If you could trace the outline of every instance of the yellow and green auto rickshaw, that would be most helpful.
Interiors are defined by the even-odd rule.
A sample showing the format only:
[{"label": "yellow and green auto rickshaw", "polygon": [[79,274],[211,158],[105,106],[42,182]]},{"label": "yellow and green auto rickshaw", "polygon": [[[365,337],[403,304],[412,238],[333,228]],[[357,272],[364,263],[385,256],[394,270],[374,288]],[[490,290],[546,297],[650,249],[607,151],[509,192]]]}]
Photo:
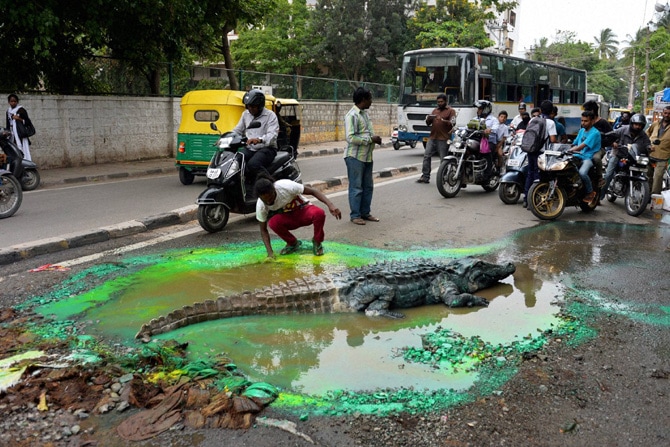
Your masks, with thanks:
[{"label": "yellow and green auto rickshaw", "polygon": [[293,155],[295,159],[297,157],[298,147],[300,139],[301,129],[301,121],[302,111],[301,106],[297,100],[284,98],[277,98],[275,104],[275,112],[279,114],[280,130],[278,140],[278,147],[282,148],[287,145],[292,147]]},{"label": "yellow and green auto rickshaw", "polygon": [[[176,163],[181,183],[187,185],[192,183],[196,175],[206,175],[207,169],[211,159],[216,149],[215,144],[221,133],[232,130],[237,124],[245,108],[243,103],[244,91],[221,90],[197,90],[189,92],[182,97],[180,105],[181,109],[181,120],[177,137]],[[275,98],[270,95],[266,95],[266,108],[274,110]],[[218,133],[210,128],[210,123],[215,123],[218,129]],[[288,106],[294,100],[285,100]],[[299,129],[296,135],[299,139]]]}]

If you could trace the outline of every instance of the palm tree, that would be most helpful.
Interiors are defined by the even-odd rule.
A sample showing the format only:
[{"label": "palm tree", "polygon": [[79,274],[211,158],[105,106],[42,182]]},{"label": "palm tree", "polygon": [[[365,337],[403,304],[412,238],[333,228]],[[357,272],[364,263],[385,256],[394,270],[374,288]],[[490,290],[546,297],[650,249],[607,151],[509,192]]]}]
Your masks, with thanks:
[{"label": "palm tree", "polygon": [[594,36],[594,40],[596,41],[596,47],[595,49],[600,59],[612,59],[616,58],[618,51],[617,45],[619,44],[616,34],[614,34],[610,28],[606,28],[601,30],[599,38]]}]

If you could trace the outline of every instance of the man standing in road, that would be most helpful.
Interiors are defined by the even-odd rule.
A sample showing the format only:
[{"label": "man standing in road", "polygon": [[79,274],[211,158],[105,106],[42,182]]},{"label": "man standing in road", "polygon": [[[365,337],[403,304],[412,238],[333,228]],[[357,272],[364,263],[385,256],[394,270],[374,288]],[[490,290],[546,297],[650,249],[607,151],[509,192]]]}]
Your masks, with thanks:
[{"label": "man standing in road", "polygon": [[665,106],[662,113],[662,120],[653,123],[647,130],[647,134],[650,138],[652,145],[650,151],[650,158],[657,163],[653,173],[653,177],[651,191],[652,194],[661,194],[663,178],[664,173],[667,168],[670,157],[670,106]]},{"label": "man standing in road", "polygon": [[372,123],[367,112],[372,103],[372,93],[363,87],[359,87],[354,91],[353,98],[354,105],[345,116],[345,133],[347,144],[344,156],[349,181],[348,194],[350,209],[350,220],[356,225],[365,225],[366,221],[379,222],[378,218],[370,214],[374,186],[373,177],[373,151],[375,144],[382,144],[381,137],[373,133]]},{"label": "man standing in road", "polygon": [[422,168],[422,175],[416,182],[429,184],[432,157],[437,153],[440,157],[440,160],[447,156],[447,149],[453,128],[456,116],[455,110],[447,105],[447,96],[441,92],[437,97],[437,107],[426,117],[425,121],[427,125],[431,126],[431,132],[425,150]]}]

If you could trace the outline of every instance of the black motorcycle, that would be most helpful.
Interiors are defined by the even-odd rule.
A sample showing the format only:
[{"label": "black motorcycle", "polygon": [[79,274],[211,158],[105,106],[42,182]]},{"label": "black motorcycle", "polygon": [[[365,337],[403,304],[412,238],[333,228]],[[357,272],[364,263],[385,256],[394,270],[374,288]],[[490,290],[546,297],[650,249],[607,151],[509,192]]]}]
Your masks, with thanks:
[{"label": "black motorcycle", "polygon": [[[23,191],[30,191],[35,189],[39,186],[41,179],[37,166],[33,161],[24,159],[23,151],[11,140],[11,136],[8,132],[7,135],[0,138],[0,149],[4,152],[7,157],[5,161],[0,166],[6,170],[11,171],[16,179],[18,179]],[[2,133],[6,132],[3,128]]]},{"label": "black motorcycle", "polygon": [[619,159],[614,176],[608,188],[606,197],[609,202],[613,202],[619,197],[623,197],[627,213],[631,216],[639,216],[646,208],[651,196],[650,188],[647,173],[649,162],[649,157],[640,154],[640,150],[636,144],[631,144],[624,146],[627,150],[627,157]]},{"label": "black motorcycle", "polygon": [[540,180],[534,182],[528,193],[528,207],[537,218],[545,220],[553,220],[561,216],[566,206],[572,205],[580,207],[582,211],[587,212],[593,211],[597,207],[600,190],[597,186],[598,180],[594,166],[588,173],[597,196],[591,202],[587,203],[583,201],[587,194],[579,173],[581,162],[570,150],[572,146],[567,144],[552,143],[549,148],[538,157],[538,166],[540,173]]},{"label": "black motorcycle", "polygon": [[506,161],[505,172],[500,181],[500,186],[498,190],[501,201],[506,204],[517,204],[524,190],[528,170],[527,153],[522,150],[520,145],[524,131],[519,129],[510,140],[510,150],[506,157]]},{"label": "black motorcycle", "polygon": [[464,184],[474,184],[481,185],[485,191],[490,192],[495,190],[500,182],[500,175],[499,170],[493,161],[495,155],[493,147],[490,159],[492,164],[490,168],[490,175],[486,175],[489,169],[487,157],[480,152],[480,143],[484,135],[485,124],[483,120],[471,120],[467,128],[461,128],[455,132],[454,137],[449,146],[448,154],[441,162],[437,175],[437,187],[440,194],[446,198],[451,198],[456,196]]},{"label": "black motorcycle", "polygon": [[[11,169],[7,169],[7,167],[20,171],[21,167],[21,158],[16,156],[11,147],[6,144],[11,136],[8,132],[0,130],[0,168],[0,219],[12,216],[21,206],[23,194],[21,186],[19,182],[13,174]],[[4,151],[7,146],[9,153]]]},{"label": "black motorcycle", "polygon": [[[200,194],[196,202],[198,206],[198,220],[202,228],[209,232],[217,232],[222,230],[227,224],[230,212],[241,214],[255,213],[257,198],[254,193],[252,185],[246,182],[245,169],[246,161],[243,153],[237,150],[246,146],[247,138],[232,132],[226,132],[220,136],[216,144],[217,149],[212,158],[206,173],[207,181],[207,189]],[[301,173],[293,154],[293,149],[289,146],[285,146],[289,149],[278,151],[272,163],[267,169],[274,179],[288,179],[301,183]],[[249,128],[255,128],[260,127],[260,122],[251,122]],[[215,124],[211,122],[210,126],[213,130],[218,131]]]}]

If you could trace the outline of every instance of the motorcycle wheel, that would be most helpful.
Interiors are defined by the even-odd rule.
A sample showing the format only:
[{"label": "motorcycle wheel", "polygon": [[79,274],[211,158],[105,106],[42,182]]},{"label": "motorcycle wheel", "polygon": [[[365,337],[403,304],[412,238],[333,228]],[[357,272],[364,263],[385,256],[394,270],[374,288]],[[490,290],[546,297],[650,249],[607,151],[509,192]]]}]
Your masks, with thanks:
[{"label": "motorcycle wheel", "polygon": [[436,180],[438,191],[446,198],[452,198],[456,196],[460,190],[461,186],[461,182],[459,178],[456,178],[457,167],[457,163],[454,159],[446,162],[442,162],[437,173]]},{"label": "motorcycle wheel", "polygon": [[416,147],[417,143],[416,141],[411,141],[409,144],[412,149]]},{"label": "motorcycle wheel", "polygon": [[627,213],[631,216],[638,217],[646,208],[648,202],[649,204],[650,196],[650,192],[649,183],[637,180],[632,182],[632,188],[629,188],[625,197],[624,201]]},{"label": "motorcycle wheel", "polygon": [[556,188],[553,195],[550,195],[550,186],[548,182],[535,182],[531,187],[528,194],[529,195],[528,206],[533,214],[538,218],[544,220],[553,220],[559,218],[562,214],[565,208],[566,202],[566,194],[564,190],[560,188]]},{"label": "motorcycle wheel", "polygon": [[179,170],[179,176],[180,182],[184,185],[189,185],[193,183],[195,176],[192,172],[184,167],[180,167]]},{"label": "motorcycle wheel", "polygon": [[501,183],[499,190],[499,197],[503,203],[511,205],[518,203],[518,199],[519,200],[522,193],[521,188],[518,184],[514,183]]},{"label": "motorcycle wheel", "polygon": [[23,194],[21,186],[18,180],[13,175],[5,174],[0,177],[0,218],[7,218],[13,215],[20,208],[22,201],[22,194]]},{"label": "motorcycle wheel", "polygon": [[200,205],[198,208],[198,221],[202,228],[211,233],[214,233],[223,230],[227,223],[229,218],[229,209],[223,205],[220,205]]},{"label": "motorcycle wheel", "polygon": [[396,142],[393,143],[393,146],[394,150],[399,150],[400,148],[400,143],[396,141]]},{"label": "motorcycle wheel", "polygon": [[21,178],[21,186],[24,191],[31,191],[36,189],[40,185],[41,179],[39,172],[35,169],[25,169],[23,174]]},{"label": "motorcycle wheel", "polygon": [[483,189],[488,192],[490,192],[495,191],[498,187],[500,183],[501,178],[497,171],[494,171],[493,175],[490,178],[488,182],[482,185]]}]

